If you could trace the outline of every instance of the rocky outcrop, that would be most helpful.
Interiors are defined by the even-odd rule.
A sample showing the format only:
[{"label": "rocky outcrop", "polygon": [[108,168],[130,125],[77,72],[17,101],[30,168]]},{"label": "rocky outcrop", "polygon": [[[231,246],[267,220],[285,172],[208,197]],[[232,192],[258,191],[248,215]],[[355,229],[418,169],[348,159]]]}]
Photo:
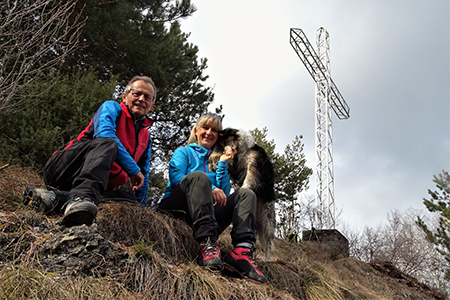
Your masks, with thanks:
[{"label": "rocky outcrop", "polygon": [[46,240],[41,246],[38,252],[40,263],[46,272],[57,272],[64,276],[75,276],[81,274],[86,275],[103,276],[116,274],[120,273],[122,268],[131,260],[130,256],[125,252],[120,250],[106,239],[98,230],[98,226],[94,225],[89,227],[85,225],[67,228],[59,234]]}]

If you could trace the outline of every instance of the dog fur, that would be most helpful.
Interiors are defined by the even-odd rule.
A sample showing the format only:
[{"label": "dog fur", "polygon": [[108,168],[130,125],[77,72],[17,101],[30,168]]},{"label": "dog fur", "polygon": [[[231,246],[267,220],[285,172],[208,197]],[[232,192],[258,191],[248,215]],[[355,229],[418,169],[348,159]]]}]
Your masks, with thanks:
[{"label": "dog fur", "polygon": [[275,213],[274,184],[275,177],[273,166],[268,156],[263,148],[256,144],[253,137],[247,131],[228,128],[219,133],[219,137],[214,150],[210,157],[213,162],[209,165],[217,165],[217,162],[227,146],[234,146],[237,152],[229,166],[229,172],[233,185],[238,188],[241,187],[250,189],[257,195],[256,222],[256,230],[257,236],[266,254],[266,261],[270,260],[271,252],[274,248],[275,228],[276,217]]}]

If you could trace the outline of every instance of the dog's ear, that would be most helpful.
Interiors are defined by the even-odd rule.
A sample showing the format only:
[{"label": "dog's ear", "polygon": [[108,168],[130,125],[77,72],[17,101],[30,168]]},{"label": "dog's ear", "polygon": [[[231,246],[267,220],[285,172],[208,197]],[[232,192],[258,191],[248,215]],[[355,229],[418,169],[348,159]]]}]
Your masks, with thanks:
[{"label": "dog's ear", "polygon": [[223,147],[224,147],[224,143],[226,139],[225,131],[223,130],[221,131],[219,131],[218,136],[218,138],[217,143]]},{"label": "dog's ear", "polygon": [[222,130],[218,133],[225,136],[229,134],[230,130],[230,128],[226,128]]},{"label": "dog's ear", "polygon": [[219,140],[224,140],[229,137],[230,133],[230,129],[229,128],[225,128],[227,129],[223,129],[222,131],[219,131]]},{"label": "dog's ear", "polygon": [[217,143],[218,147],[220,144],[221,148],[224,148],[225,144],[226,136],[226,131],[224,130],[218,132],[218,138]]}]

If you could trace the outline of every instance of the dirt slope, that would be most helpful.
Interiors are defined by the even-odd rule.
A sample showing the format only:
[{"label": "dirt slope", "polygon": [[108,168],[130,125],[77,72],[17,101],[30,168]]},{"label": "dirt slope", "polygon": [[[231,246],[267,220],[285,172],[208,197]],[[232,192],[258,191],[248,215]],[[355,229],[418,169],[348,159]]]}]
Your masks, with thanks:
[{"label": "dirt slope", "polygon": [[[277,239],[271,262],[263,262],[264,252],[258,251],[257,264],[270,280],[268,284],[258,285],[200,268],[195,261],[199,253],[198,246],[192,237],[190,228],[183,223],[148,209],[127,203],[106,201],[100,205],[97,220],[91,227],[83,226],[66,228],[59,224],[60,215],[46,216],[29,210],[21,204],[21,196],[27,184],[43,186],[41,178],[31,170],[11,166],[0,171],[0,299],[426,299],[446,299],[444,296],[400,272],[387,262],[364,263],[353,258],[333,260],[323,246],[313,243],[293,244]],[[232,248],[228,231],[219,238],[223,255]]]}]

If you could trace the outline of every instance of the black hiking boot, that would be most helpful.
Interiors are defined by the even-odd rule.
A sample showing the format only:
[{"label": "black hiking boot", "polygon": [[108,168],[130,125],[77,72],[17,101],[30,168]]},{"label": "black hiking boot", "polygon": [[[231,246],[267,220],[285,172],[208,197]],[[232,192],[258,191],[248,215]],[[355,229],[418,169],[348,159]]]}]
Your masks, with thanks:
[{"label": "black hiking boot", "polygon": [[27,186],[23,195],[23,199],[22,200],[24,205],[38,212],[47,213],[53,210],[56,206],[58,202],[56,198],[55,192],[46,190],[41,188],[35,188],[31,186]]},{"label": "black hiking boot", "polygon": [[89,198],[84,196],[72,196],[69,200],[65,209],[63,218],[62,223],[67,227],[77,226],[85,224],[89,226],[92,224],[97,214],[97,207],[95,203]]}]

